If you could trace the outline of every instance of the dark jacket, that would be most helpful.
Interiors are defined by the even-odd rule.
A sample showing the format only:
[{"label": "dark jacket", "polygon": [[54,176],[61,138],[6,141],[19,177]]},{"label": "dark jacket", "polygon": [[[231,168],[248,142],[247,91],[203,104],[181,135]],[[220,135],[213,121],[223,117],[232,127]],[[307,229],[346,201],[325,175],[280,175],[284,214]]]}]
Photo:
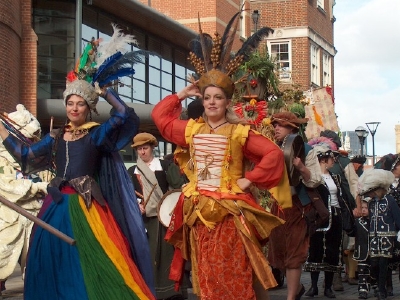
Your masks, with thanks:
[{"label": "dark jacket", "polygon": [[369,227],[370,225],[369,218],[365,217],[361,217],[361,218],[356,219],[355,224],[354,237],[355,235],[355,248],[353,256],[353,259],[357,261],[365,261],[368,259],[369,255]]}]

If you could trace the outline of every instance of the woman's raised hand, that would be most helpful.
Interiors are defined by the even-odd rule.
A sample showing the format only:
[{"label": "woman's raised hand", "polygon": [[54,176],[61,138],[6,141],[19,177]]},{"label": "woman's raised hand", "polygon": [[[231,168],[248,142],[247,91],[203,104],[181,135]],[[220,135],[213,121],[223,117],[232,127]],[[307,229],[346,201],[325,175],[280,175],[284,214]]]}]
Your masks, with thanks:
[{"label": "woman's raised hand", "polygon": [[198,97],[202,97],[202,96],[199,89],[197,85],[198,81],[198,80],[183,88],[179,93],[178,91],[177,95],[180,100],[183,100],[189,97],[193,97],[197,96]]},{"label": "woman's raised hand", "polygon": [[0,122],[0,136],[3,141],[8,137],[9,133],[7,130],[4,126],[2,122]]}]

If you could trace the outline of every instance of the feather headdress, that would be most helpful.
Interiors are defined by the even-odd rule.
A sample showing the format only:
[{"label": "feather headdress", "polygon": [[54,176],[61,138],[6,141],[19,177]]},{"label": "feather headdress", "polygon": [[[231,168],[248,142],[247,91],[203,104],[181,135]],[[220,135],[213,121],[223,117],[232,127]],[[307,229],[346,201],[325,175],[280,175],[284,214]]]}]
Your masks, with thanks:
[{"label": "feather headdress", "polygon": [[130,47],[130,44],[137,46],[137,42],[133,35],[125,34],[122,31],[117,25],[112,24],[114,32],[109,42],[102,43],[102,39],[95,40],[93,37],[91,42],[87,44],[80,58],[76,64],[74,70],[67,75],[67,86],[64,92],[64,102],[69,95],[74,94],[82,96],[86,101],[91,109],[97,113],[96,106],[100,92],[102,87],[109,85],[111,82],[123,77],[135,74],[135,70],[133,69],[133,65],[141,61],[151,53],[143,50],[127,51]]},{"label": "feather headdress", "polygon": [[248,59],[250,53],[256,49],[263,38],[274,32],[271,28],[264,27],[256,32],[244,42],[241,48],[236,54],[232,54],[232,48],[237,32],[240,16],[243,11],[242,9],[234,15],[229,22],[222,36],[217,33],[212,37],[208,34],[202,32],[200,20],[200,16],[198,17],[199,29],[199,35],[193,40],[189,44],[191,51],[189,55],[189,59],[200,79],[198,84],[202,93],[207,86],[217,86],[224,90],[228,98],[232,97],[234,90],[234,81],[230,78],[238,69],[242,63]]}]

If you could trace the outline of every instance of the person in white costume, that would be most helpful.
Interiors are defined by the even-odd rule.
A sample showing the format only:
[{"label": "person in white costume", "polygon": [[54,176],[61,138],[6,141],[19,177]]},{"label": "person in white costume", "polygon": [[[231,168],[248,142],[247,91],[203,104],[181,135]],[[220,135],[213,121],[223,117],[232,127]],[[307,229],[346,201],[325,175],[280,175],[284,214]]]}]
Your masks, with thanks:
[{"label": "person in white costume", "polygon": [[[43,196],[47,193],[46,189],[48,182],[51,178],[44,172],[26,177],[19,171],[20,167],[19,165],[5,148],[0,137],[0,196],[20,206],[32,214],[36,216],[41,208]],[[33,222],[0,202],[0,278],[3,291],[5,287],[4,284],[7,279],[14,271],[18,263],[20,264],[22,277],[24,273],[26,257],[29,243],[29,239],[33,224]],[[27,138],[32,139],[37,138],[41,131],[39,122],[22,104],[18,104],[15,112],[8,114],[8,117],[15,128]]]}]

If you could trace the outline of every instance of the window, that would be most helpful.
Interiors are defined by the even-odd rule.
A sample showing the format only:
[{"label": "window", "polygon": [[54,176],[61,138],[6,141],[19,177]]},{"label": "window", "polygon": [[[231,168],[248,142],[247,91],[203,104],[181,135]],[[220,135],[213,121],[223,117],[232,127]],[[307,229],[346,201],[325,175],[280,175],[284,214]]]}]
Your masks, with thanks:
[{"label": "window", "polygon": [[291,78],[291,45],[290,41],[285,41],[279,42],[276,41],[272,42],[268,42],[268,49],[270,54],[271,52],[271,56],[272,60],[276,61],[277,67],[278,65],[279,74],[279,78],[284,81],[286,80],[290,80]]},{"label": "window", "polygon": [[[240,16],[240,28],[239,33],[240,31],[240,37],[244,39],[248,38],[247,37],[246,30],[246,20],[248,19],[247,16],[248,14],[245,12],[243,12]],[[240,8],[241,6],[242,8],[245,1],[245,0],[241,0]]]},{"label": "window", "polygon": [[325,9],[324,8],[324,0],[317,0],[317,8]]},{"label": "window", "polygon": [[331,84],[331,58],[329,54],[325,52],[323,55],[323,86],[330,86]]},{"label": "window", "polygon": [[319,67],[320,63],[319,54],[319,50],[317,45],[311,44],[311,83],[315,84],[319,86],[320,84],[320,74],[319,76],[320,69]]}]

